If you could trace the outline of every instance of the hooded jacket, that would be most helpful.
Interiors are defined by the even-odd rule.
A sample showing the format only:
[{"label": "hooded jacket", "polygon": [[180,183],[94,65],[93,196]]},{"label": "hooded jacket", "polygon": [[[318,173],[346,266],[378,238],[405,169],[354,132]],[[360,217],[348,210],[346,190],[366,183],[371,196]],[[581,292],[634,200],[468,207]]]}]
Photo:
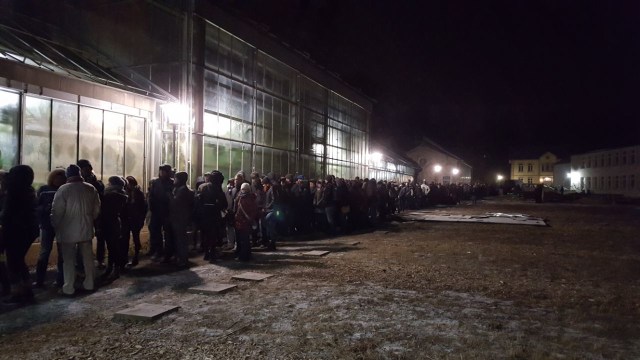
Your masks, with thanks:
[{"label": "hooded jacket", "polygon": [[99,216],[101,204],[97,190],[90,184],[82,181],[81,177],[73,177],[68,179],[67,183],[61,186],[55,194],[52,206],[51,219],[53,225],[56,231],[56,240],[61,243],[77,243],[91,241],[94,235],[94,220]]}]

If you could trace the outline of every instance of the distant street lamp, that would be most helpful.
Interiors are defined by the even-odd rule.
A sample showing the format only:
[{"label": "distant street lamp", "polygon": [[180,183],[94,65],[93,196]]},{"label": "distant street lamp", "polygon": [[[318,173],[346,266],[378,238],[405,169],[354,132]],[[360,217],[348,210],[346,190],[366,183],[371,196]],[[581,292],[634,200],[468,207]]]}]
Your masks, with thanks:
[{"label": "distant street lamp", "polygon": [[452,174],[454,175],[458,175],[459,173],[459,169],[455,168],[453,169],[452,170]]},{"label": "distant street lamp", "polygon": [[502,175],[498,174],[497,177],[497,181],[502,181],[504,178]]},{"label": "distant street lamp", "polygon": [[434,170],[437,174],[438,173],[442,170],[442,166],[440,165],[436,165],[434,166]]}]

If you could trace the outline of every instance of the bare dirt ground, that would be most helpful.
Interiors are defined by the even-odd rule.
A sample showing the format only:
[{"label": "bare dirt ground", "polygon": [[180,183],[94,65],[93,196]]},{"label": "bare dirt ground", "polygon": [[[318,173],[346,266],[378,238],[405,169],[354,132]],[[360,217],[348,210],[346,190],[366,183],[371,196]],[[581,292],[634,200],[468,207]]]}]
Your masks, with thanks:
[{"label": "bare dirt ground", "polygon": [[[168,266],[143,263],[141,267],[92,294],[72,299],[56,297],[51,291],[38,292],[36,304],[18,308],[0,305],[0,359],[429,359],[640,359],[640,207],[578,204],[538,204],[502,198],[483,201],[478,204],[424,210],[455,214],[477,214],[487,212],[522,213],[547,219],[550,227],[490,224],[419,222],[393,222],[372,232],[319,240],[295,239],[282,243],[276,253],[257,252],[253,263],[241,264],[230,259],[211,266],[196,259],[191,269],[178,271]],[[179,305],[180,310],[150,323],[113,321],[113,313],[140,303]],[[201,295],[185,292],[188,287],[210,281],[238,284],[238,288],[222,295]],[[247,270],[276,275],[258,284],[231,280],[231,276]],[[317,259],[301,255],[309,250],[330,250],[328,255]]]}]

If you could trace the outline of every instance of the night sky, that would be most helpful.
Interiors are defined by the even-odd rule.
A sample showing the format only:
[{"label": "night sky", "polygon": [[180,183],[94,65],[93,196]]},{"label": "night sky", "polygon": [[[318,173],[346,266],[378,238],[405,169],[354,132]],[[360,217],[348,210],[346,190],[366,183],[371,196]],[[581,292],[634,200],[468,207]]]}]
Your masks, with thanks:
[{"label": "night sky", "polygon": [[337,73],[347,82],[376,100],[372,125],[372,139],[405,150],[425,135],[469,162],[477,175],[507,168],[509,156],[527,149],[538,151],[550,149],[562,156],[597,149],[640,144],[640,1],[444,1],[284,0],[275,1],[246,0],[242,1],[215,1],[237,14],[268,26],[268,30],[299,50],[308,52],[316,62]]}]

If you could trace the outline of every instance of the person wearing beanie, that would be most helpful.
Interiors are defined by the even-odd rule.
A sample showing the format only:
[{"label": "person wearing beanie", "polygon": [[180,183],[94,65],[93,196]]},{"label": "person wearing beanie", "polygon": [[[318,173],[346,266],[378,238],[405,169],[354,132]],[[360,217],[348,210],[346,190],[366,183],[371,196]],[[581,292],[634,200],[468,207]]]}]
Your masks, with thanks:
[{"label": "person wearing beanie", "polygon": [[108,180],[108,184],[105,190],[102,203],[101,212],[102,229],[108,252],[108,262],[105,273],[101,276],[101,280],[113,280],[117,279],[127,262],[127,258],[124,253],[122,241],[123,227],[126,227],[127,218],[126,213],[126,206],[128,198],[124,189],[125,184],[121,177],[117,176],[111,176]]},{"label": "person wearing beanie", "polygon": [[149,226],[150,247],[148,255],[152,256],[152,260],[157,261],[161,260],[163,256],[169,255],[169,257],[173,255],[173,241],[169,218],[169,208],[171,199],[173,195],[174,182],[172,178],[172,168],[169,164],[164,164],[159,167],[159,172],[158,177],[152,180],[150,184],[148,198],[149,208],[151,215]]},{"label": "person wearing beanie", "polygon": [[92,241],[94,234],[94,222],[100,213],[101,201],[98,192],[94,186],[82,180],[76,165],[70,165],[66,172],[68,176],[67,183],[61,186],[55,194],[52,205],[51,214],[51,221],[56,233],[56,240],[60,245],[62,251],[63,263],[64,283],[62,287],[62,293],[69,296],[75,293],[76,268],[75,264],[77,251],[82,255],[85,277],[83,284],[85,290],[91,291],[95,290],[95,268],[92,247]]},{"label": "person wearing beanie", "polygon": [[[194,192],[187,186],[188,176],[187,172],[179,172],[175,174],[175,180],[173,192],[169,207],[170,213],[170,222],[175,246],[176,262],[179,267],[184,267],[188,265],[188,246],[187,229],[192,221],[192,216],[194,205]],[[168,262],[171,258],[165,256],[165,261]]]},{"label": "person wearing beanie", "polygon": [[251,187],[249,183],[243,183],[240,187],[240,191],[236,201],[236,209],[234,226],[236,233],[236,240],[237,244],[236,249],[236,255],[240,261],[249,261],[251,258],[251,251],[250,236],[253,230],[257,227],[257,223],[259,219],[258,209],[256,203],[256,195],[251,192]]},{"label": "person wearing beanie", "polygon": [[200,187],[196,201],[196,215],[201,223],[202,239],[202,244],[204,252],[204,259],[212,262],[216,260],[218,256],[218,251],[216,251],[216,247],[221,245],[223,231],[225,225],[223,221],[222,212],[226,210],[228,206],[228,202],[222,187],[224,176],[217,170],[213,170],[209,177],[209,181]]},{"label": "person wearing beanie", "polygon": [[12,296],[5,302],[14,303],[24,303],[33,300],[33,293],[31,289],[31,281],[28,268],[25,262],[25,257],[31,245],[38,236],[39,230],[36,212],[36,199],[35,192],[32,186],[34,175],[32,168],[26,165],[17,165],[10,169],[6,179],[7,192],[1,220],[3,235],[0,241],[0,253],[5,252],[9,279],[11,283]]}]

